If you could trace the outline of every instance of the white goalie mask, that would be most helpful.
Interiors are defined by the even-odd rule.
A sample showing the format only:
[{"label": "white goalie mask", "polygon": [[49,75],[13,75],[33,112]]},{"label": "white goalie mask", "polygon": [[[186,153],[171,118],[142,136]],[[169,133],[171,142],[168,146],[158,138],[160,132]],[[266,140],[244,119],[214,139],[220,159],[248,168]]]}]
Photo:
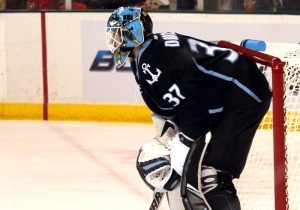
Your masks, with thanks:
[{"label": "white goalie mask", "polygon": [[170,159],[170,154],[168,149],[164,146],[158,143],[157,141],[153,140],[142,147],[139,152],[136,165],[138,171],[142,179],[150,189],[156,192],[162,192],[171,191],[175,189],[180,183],[181,176],[174,170],[171,168]]}]

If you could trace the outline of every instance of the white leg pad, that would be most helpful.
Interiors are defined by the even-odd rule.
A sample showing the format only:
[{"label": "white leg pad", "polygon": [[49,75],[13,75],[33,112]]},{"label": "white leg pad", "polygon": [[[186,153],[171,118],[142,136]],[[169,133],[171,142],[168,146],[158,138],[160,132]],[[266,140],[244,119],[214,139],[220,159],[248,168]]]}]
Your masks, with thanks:
[{"label": "white leg pad", "polygon": [[183,205],[182,198],[180,193],[181,189],[180,184],[177,188],[172,191],[167,192],[167,194],[170,210],[185,210],[184,206]]}]

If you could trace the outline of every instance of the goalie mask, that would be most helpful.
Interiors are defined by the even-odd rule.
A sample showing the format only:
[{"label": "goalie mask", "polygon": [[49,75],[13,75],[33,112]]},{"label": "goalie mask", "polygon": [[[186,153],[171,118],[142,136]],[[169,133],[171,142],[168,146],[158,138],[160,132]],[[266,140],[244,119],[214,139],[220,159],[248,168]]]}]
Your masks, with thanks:
[{"label": "goalie mask", "polygon": [[142,179],[150,189],[156,192],[162,192],[171,191],[175,189],[180,183],[181,176],[174,170],[171,168],[170,159],[170,154],[168,149],[154,140],[144,145],[140,150],[137,159],[137,164],[136,162],[137,169]]},{"label": "goalie mask", "polygon": [[117,63],[117,67],[121,67],[125,62],[131,51],[136,47],[143,43],[145,36],[152,33],[152,21],[148,14],[140,7],[130,6],[121,7],[114,11],[110,17],[107,23],[106,32],[106,39],[108,47],[114,55],[115,62]]}]

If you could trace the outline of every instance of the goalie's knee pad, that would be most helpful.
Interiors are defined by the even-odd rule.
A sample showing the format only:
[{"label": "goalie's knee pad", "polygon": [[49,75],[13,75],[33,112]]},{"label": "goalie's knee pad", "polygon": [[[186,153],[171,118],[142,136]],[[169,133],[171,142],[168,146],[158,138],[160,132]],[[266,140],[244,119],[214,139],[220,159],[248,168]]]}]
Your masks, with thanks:
[{"label": "goalie's knee pad", "polygon": [[210,206],[214,210],[240,210],[241,208],[239,200],[236,194],[236,190],[232,182],[232,177],[228,174],[221,171],[217,171],[214,167],[202,166],[201,175],[201,189],[206,199]]},{"label": "goalie's knee pad", "polygon": [[185,208],[185,210],[212,210],[208,202],[202,192],[198,190],[191,185],[187,184],[185,193],[185,197],[182,198],[183,204]]},{"label": "goalie's knee pad", "polygon": [[236,194],[233,193],[229,191],[212,191],[212,192],[205,195],[206,199],[210,206],[212,210],[241,210],[241,208],[239,200]]}]

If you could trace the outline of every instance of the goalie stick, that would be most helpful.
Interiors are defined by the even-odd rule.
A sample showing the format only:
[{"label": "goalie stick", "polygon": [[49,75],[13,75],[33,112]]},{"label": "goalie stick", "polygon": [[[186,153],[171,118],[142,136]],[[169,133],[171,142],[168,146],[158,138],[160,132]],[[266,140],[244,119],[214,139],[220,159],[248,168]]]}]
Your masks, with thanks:
[{"label": "goalie stick", "polygon": [[161,204],[162,200],[164,196],[164,193],[158,192],[154,192],[149,206],[149,210],[157,210]]}]

